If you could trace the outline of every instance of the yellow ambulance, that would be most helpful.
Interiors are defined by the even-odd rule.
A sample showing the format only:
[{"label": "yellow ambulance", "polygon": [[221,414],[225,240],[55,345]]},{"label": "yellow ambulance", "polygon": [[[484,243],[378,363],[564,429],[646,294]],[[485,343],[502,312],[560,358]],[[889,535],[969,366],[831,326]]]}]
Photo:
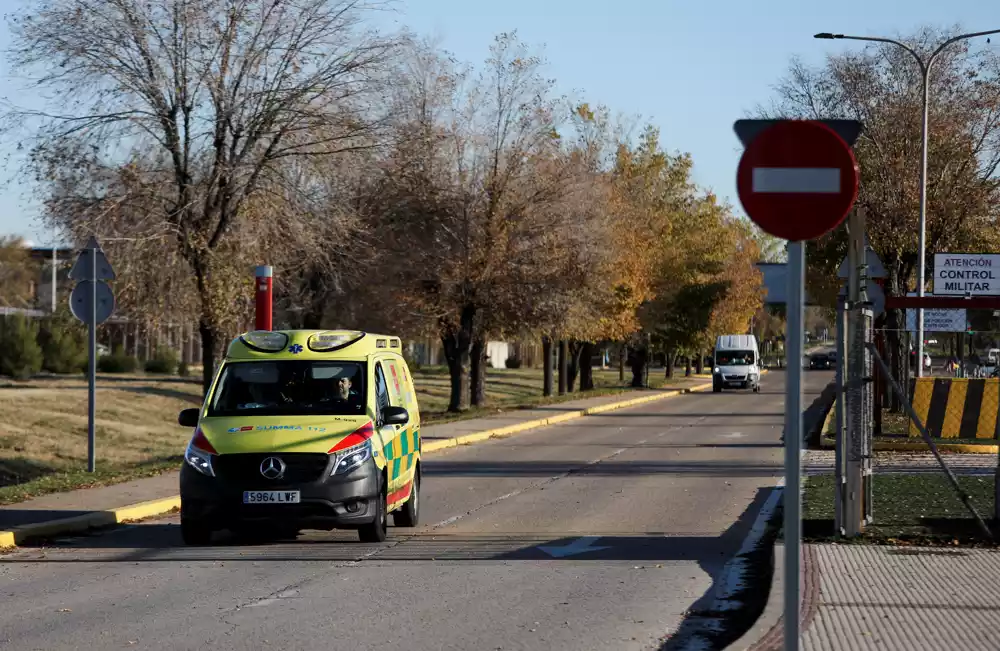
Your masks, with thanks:
[{"label": "yellow ambulance", "polygon": [[420,465],[420,416],[411,374],[403,358],[400,338],[358,331],[285,330],[248,332],[232,340],[201,408],[186,409],[178,416],[179,425],[196,428],[185,452],[180,478],[182,538],[187,545],[208,545],[214,531],[225,529],[239,533],[294,537],[302,529],[356,529],[362,542],[380,542],[386,539],[389,513],[397,526],[416,527],[419,515]]}]

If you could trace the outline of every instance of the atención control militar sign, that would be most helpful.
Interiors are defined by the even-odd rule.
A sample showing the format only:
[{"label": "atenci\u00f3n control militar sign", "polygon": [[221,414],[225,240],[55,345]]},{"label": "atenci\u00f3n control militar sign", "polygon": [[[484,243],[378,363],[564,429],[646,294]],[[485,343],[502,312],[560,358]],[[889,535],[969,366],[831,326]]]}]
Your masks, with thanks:
[{"label": "atenci\u00f3n control militar sign", "polygon": [[1000,296],[1000,254],[950,253],[937,253],[934,257],[933,295]]}]

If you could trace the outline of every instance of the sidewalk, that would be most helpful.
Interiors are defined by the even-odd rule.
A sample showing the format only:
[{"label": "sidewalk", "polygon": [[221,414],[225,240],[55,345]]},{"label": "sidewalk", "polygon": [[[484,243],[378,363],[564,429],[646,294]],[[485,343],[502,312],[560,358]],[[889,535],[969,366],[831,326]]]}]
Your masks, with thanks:
[{"label": "sidewalk", "polygon": [[[800,647],[803,651],[873,649],[908,651],[986,650],[1000,649],[1000,550],[989,549],[829,544],[807,544],[803,546],[802,636]],[[781,651],[783,638],[781,568],[782,544],[775,545],[776,573],[765,611],[752,631],[728,649],[754,651]]]},{"label": "sidewalk", "polygon": [[[873,466],[875,474],[896,473],[912,474],[917,473],[942,473],[940,466],[931,452],[886,452],[875,451],[872,456]],[[997,457],[993,455],[979,454],[943,453],[942,458],[950,470],[957,475],[993,476],[998,464]],[[835,450],[808,450],[803,459],[804,473],[808,475],[818,475],[833,474],[835,465]]]},{"label": "sidewalk", "polygon": [[[64,531],[75,531],[168,512],[177,506],[178,471],[114,485],[51,494],[0,508],[0,549],[12,546],[18,537],[9,532],[15,530],[32,531],[33,535],[50,535]],[[651,390],[636,390],[621,394],[569,401],[530,409],[508,411],[489,417],[426,426],[421,428],[422,452],[426,454],[439,450],[521,432],[596,413],[664,399],[688,391],[710,389],[712,385],[704,378],[680,378],[670,388]],[[127,505],[139,504],[139,508],[122,509]],[[68,523],[57,523],[69,519]]]}]

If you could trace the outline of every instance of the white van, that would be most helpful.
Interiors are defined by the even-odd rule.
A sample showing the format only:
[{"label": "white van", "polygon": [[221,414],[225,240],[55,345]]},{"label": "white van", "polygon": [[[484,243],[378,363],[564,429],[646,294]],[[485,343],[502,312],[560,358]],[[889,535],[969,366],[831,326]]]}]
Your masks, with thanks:
[{"label": "white van", "polygon": [[751,389],[755,392],[760,392],[760,357],[758,345],[755,335],[722,335],[717,338],[714,354],[713,379],[713,392],[720,392],[725,388],[732,388]]}]

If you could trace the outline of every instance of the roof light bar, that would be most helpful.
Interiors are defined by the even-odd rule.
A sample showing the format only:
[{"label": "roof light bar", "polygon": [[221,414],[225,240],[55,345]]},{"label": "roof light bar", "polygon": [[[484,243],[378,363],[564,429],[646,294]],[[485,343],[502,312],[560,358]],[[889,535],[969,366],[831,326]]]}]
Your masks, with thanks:
[{"label": "roof light bar", "polygon": [[318,352],[328,352],[340,349],[357,342],[365,336],[365,332],[355,331],[347,331],[345,332],[326,332],[313,335],[309,338],[308,343],[309,349]]},{"label": "roof light bar", "polygon": [[257,330],[243,334],[240,338],[243,343],[248,347],[259,352],[278,352],[283,351],[289,340],[288,335],[281,332]]}]

